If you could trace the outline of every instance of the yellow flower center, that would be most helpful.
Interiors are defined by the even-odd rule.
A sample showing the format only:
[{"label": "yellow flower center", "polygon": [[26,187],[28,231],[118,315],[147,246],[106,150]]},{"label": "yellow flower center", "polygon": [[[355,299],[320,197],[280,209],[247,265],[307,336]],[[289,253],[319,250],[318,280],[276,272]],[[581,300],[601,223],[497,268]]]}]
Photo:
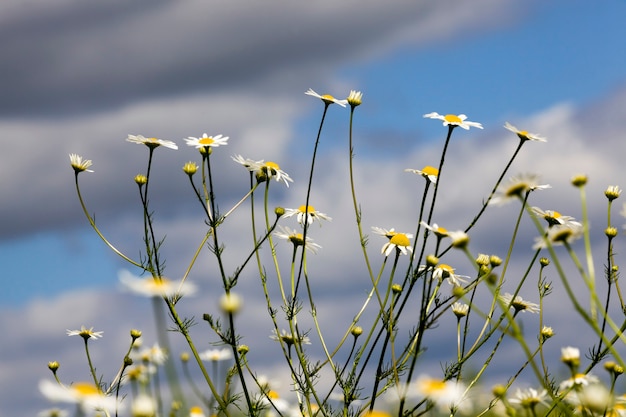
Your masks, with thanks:
[{"label": "yellow flower center", "polygon": [[450,266],[446,264],[441,264],[436,268],[439,268],[442,272],[442,278],[447,278],[454,273],[454,269]]},{"label": "yellow flower center", "polygon": [[449,114],[444,116],[444,120],[449,123],[456,124],[462,124],[462,120],[457,115]]},{"label": "yellow flower center", "polygon": [[390,243],[394,244],[397,246],[401,246],[405,247],[410,246],[410,241],[407,236],[403,233],[397,233],[392,236],[390,240]]},{"label": "yellow flower center", "polygon": [[279,393],[274,390],[270,390],[267,392],[267,396],[271,399],[278,399],[280,398]]},{"label": "yellow flower center", "polygon": [[96,395],[100,394],[100,390],[95,386],[92,384],[84,382],[79,382],[72,385],[72,389],[74,389],[78,395],[83,396]]},{"label": "yellow flower center", "polygon": [[321,94],[321,99],[326,102],[334,102],[335,100],[335,99],[332,95],[326,94],[322,95]]},{"label": "yellow flower center", "polygon": [[448,233],[446,228],[441,227],[437,227],[434,232],[437,234],[442,236],[443,237],[447,236]]},{"label": "yellow flower center", "polygon": [[269,161],[264,164],[263,170],[270,176],[276,175],[280,169],[280,168],[278,164],[274,162]]},{"label": "yellow flower center", "polygon": [[559,212],[555,211],[553,211],[551,217],[556,219],[561,217],[562,216]]},{"label": "yellow flower center", "polygon": [[301,233],[297,233],[290,236],[289,235],[289,239],[295,246],[299,246],[304,244],[304,241],[303,236]]},{"label": "yellow flower center", "polygon": [[214,139],[211,137],[202,137],[204,138],[200,138],[198,142],[200,144],[205,145],[207,146],[212,144],[213,142],[214,144]]},{"label": "yellow flower center", "polygon": [[422,388],[424,392],[424,394],[428,396],[429,395],[438,393],[442,391],[446,388],[446,383],[443,381],[433,380],[429,380],[423,384]]},{"label": "yellow flower center", "polygon": [[523,192],[524,192],[529,189],[529,185],[527,183],[523,182],[518,182],[520,183],[514,184],[509,188],[507,189],[505,194],[509,197],[514,196],[521,196]]},{"label": "yellow flower center", "polygon": [[528,138],[529,134],[529,132],[524,130],[525,131],[520,131],[517,133],[520,137],[527,138]]},{"label": "yellow flower center", "polygon": [[308,208],[304,205],[301,205],[298,209],[299,212],[304,213],[310,213],[315,212],[315,208],[313,206],[309,205]]},{"label": "yellow flower center", "polygon": [[194,406],[190,408],[190,414],[197,413],[195,414],[199,414],[203,413],[203,411],[201,407],[197,406]]},{"label": "yellow flower center", "polygon": [[431,166],[426,166],[422,169],[422,173],[425,175],[429,175],[438,176],[438,169]]}]

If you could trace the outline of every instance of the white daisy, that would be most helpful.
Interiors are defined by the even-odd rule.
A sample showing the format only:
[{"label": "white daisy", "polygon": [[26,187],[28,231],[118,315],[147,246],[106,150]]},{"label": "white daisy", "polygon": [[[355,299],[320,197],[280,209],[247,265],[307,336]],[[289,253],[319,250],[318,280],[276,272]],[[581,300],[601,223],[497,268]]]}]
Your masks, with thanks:
[{"label": "white daisy", "polygon": [[79,404],[82,410],[86,414],[91,415],[94,410],[110,413],[121,409],[122,405],[113,397],[108,397],[96,386],[91,383],[81,382],[74,383],[70,386],[65,386],[58,383],[47,380],[43,380],[39,382],[39,390],[48,400],[69,403]]},{"label": "white daisy", "polygon": [[348,104],[348,100],[339,100],[335,98],[331,95],[326,94],[324,95],[320,95],[313,90],[309,88],[304,94],[308,95],[321,99],[326,105],[334,103],[344,107]]},{"label": "white daisy", "polygon": [[160,347],[159,343],[155,343],[153,346],[144,348],[131,352],[130,356],[133,360],[147,364],[160,365],[164,364],[167,359],[168,355],[166,350]]},{"label": "white daisy", "polygon": [[498,297],[507,308],[513,307],[516,312],[522,311],[521,312],[539,313],[540,309],[538,304],[530,302],[523,300],[521,296],[517,296],[513,297],[513,295],[509,293],[505,293],[504,295],[499,295]]},{"label": "white daisy", "polygon": [[381,254],[388,256],[392,253],[394,249],[405,255],[409,252],[413,253],[412,252],[413,249],[411,245],[410,239],[413,238],[413,234],[409,233],[402,233],[396,232],[393,228],[389,230],[381,228],[376,227],[372,227],[373,232],[386,237],[390,240],[381,248]]},{"label": "white daisy", "polygon": [[86,339],[92,338],[95,339],[102,337],[103,331],[98,331],[94,332],[92,327],[88,329],[83,325],[80,330],[67,330],[67,335],[70,336],[80,336]]},{"label": "white daisy", "polygon": [[533,249],[542,249],[547,247],[546,239],[553,246],[563,245],[565,243],[570,244],[583,236],[583,226],[577,222],[572,222],[561,225],[549,227],[546,238],[542,236],[535,238],[535,244],[533,245]]},{"label": "white daisy", "polygon": [[238,155],[231,158],[236,162],[244,166],[248,171],[255,172],[257,176],[263,176],[269,178],[273,178],[277,181],[283,181],[288,188],[289,186],[289,182],[294,182],[285,171],[281,170],[279,165],[277,163],[270,161],[265,162],[264,160],[255,161],[255,160],[244,158],[240,155]]},{"label": "white daisy", "polygon": [[143,144],[149,147],[154,148],[161,146],[176,150],[179,148],[175,143],[171,141],[158,139],[153,137],[147,138],[141,135],[133,135],[129,134],[126,140],[129,142],[139,144]]},{"label": "white daisy", "polygon": [[351,90],[347,98],[346,102],[352,106],[350,107],[355,107],[360,105],[362,102],[362,98],[363,94],[359,91]]},{"label": "white daisy", "polygon": [[205,132],[200,138],[193,137],[189,137],[184,139],[188,146],[193,146],[197,149],[208,147],[215,147],[227,145],[229,137],[225,137],[221,135],[213,136],[209,136]]},{"label": "white daisy", "polygon": [[437,182],[438,174],[439,172],[437,168],[430,166],[425,166],[422,170],[414,169],[405,169],[405,172],[411,172],[415,174],[420,175],[426,179],[428,181],[429,181],[434,184]]},{"label": "white daisy", "polygon": [[504,127],[508,130],[516,134],[522,140],[528,140],[542,142],[548,142],[545,138],[537,134],[531,133],[527,131],[517,129],[516,127],[507,122],[506,121]]},{"label": "white daisy", "polygon": [[532,388],[529,388],[524,390],[520,389],[517,389],[515,397],[510,399],[511,403],[519,404],[525,408],[533,409],[539,404],[546,406],[548,406],[547,400],[549,397],[546,390],[538,391]]},{"label": "white daisy", "polygon": [[164,297],[184,296],[194,294],[197,289],[195,285],[187,281],[182,284],[175,282],[163,277],[157,278],[150,276],[146,278],[141,278],[134,275],[130,272],[126,270],[122,270],[118,273],[118,277],[123,289],[127,290],[134,294],[149,297],[157,296]]},{"label": "white daisy", "polygon": [[433,223],[433,225],[432,226],[423,221],[420,221],[420,224],[430,231],[434,233],[437,237],[441,238],[448,237],[448,232],[446,228],[440,227],[437,223]]},{"label": "white daisy", "polygon": [[568,225],[581,226],[580,222],[576,222],[574,218],[570,216],[565,216],[560,213],[556,211],[550,210],[543,210],[538,207],[532,207],[532,211],[537,215],[547,221],[549,226],[562,225]]},{"label": "white daisy", "polygon": [[199,354],[200,359],[211,362],[217,362],[227,360],[232,358],[233,356],[232,350],[227,348],[221,349],[210,349],[200,353]]},{"label": "white daisy", "polygon": [[[295,247],[304,245],[303,234],[296,231],[287,227],[279,226],[278,227],[279,230],[274,232],[274,235],[279,238],[285,240],[290,241]],[[305,248],[315,254],[321,246],[313,242],[311,238],[308,235],[306,238],[306,243]]]},{"label": "white daisy", "polygon": [[305,208],[305,204],[296,209],[286,208],[283,217],[289,217],[297,215],[297,221],[303,226],[305,225],[305,221],[309,225],[313,223],[316,220],[320,221],[320,225],[322,220],[330,221],[333,219],[324,213],[317,211],[313,206],[309,205],[308,208]]},{"label": "white daisy", "polygon": [[87,169],[92,166],[92,161],[90,160],[83,160],[82,156],[80,156],[76,154],[69,154],[70,162],[70,163],[72,167],[75,171],[77,173],[84,171],[88,172],[92,172],[94,171]]},{"label": "white daisy", "polygon": [[550,188],[552,187],[546,184],[544,185],[538,185],[539,176],[534,174],[522,174],[522,175],[511,177],[506,183],[499,186],[497,191],[494,195],[489,204],[501,205],[509,202],[513,199],[523,199],[526,193],[537,190],[542,190]]},{"label": "white daisy", "polygon": [[428,398],[431,401],[443,412],[458,408],[462,402],[466,402],[465,393],[465,387],[462,383],[449,380],[444,381],[423,375],[414,383],[415,390],[418,395]]},{"label": "white daisy", "polygon": [[441,115],[436,112],[431,112],[433,113],[426,114],[422,117],[428,118],[442,120],[444,126],[452,125],[453,126],[458,126],[468,131],[471,126],[476,128],[483,129],[482,125],[476,122],[466,121],[467,117],[465,114],[455,115],[453,114]]},{"label": "white daisy", "polygon": [[468,276],[459,275],[454,273],[456,270],[449,265],[445,264],[439,264],[433,268],[433,273],[432,278],[441,281],[444,279],[446,279],[450,285],[456,286],[460,286],[466,283],[469,278]]},{"label": "white daisy", "polygon": [[309,337],[305,335],[294,335],[286,330],[282,329],[280,334],[274,329],[269,337],[273,340],[277,341],[281,340],[288,345],[293,345],[298,340],[300,344],[304,344],[308,345],[311,344]]}]

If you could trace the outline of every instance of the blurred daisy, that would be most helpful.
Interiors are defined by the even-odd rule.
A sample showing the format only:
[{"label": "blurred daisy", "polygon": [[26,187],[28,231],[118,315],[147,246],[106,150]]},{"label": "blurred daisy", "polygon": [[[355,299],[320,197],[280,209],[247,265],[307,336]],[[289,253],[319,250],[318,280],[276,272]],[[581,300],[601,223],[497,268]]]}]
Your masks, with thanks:
[{"label": "blurred daisy", "polygon": [[460,406],[462,402],[466,402],[468,400],[464,397],[465,387],[462,383],[453,381],[444,381],[425,376],[419,376],[418,380],[414,383],[415,391],[418,395],[428,398],[431,401],[442,411],[449,411],[455,409]]},{"label": "blurred daisy", "polygon": [[70,162],[70,163],[72,167],[75,171],[77,173],[84,171],[88,172],[92,172],[94,171],[87,169],[92,166],[92,161],[90,160],[83,160],[82,156],[80,156],[76,154],[69,154]]},{"label": "blurred daisy", "polygon": [[521,296],[517,296],[513,297],[513,295],[509,293],[505,293],[505,294],[498,297],[501,301],[506,307],[512,307],[515,309],[516,313],[521,311],[522,312],[538,313],[540,310],[539,305],[534,303],[523,300]]},{"label": "blurred daisy", "polygon": [[387,238],[391,239],[394,235],[398,234],[398,232],[396,232],[394,228],[388,230],[383,228],[377,227],[372,227],[372,231],[376,234],[387,237]]},{"label": "blurred daisy", "polygon": [[131,415],[134,417],[145,417],[156,416],[157,407],[154,399],[150,396],[144,393],[139,393],[133,400],[131,406]]},{"label": "blurred daisy", "polygon": [[274,232],[274,235],[280,239],[287,240],[293,243],[294,247],[301,246],[303,245],[311,252],[315,253],[322,247],[315,243],[313,243],[312,239],[307,236],[306,239],[306,246],[304,242],[303,234],[289,228],[288,227],[278,226],[278,231]]},{"label": "blurred daisy", "polygon": [[351,107],[356,107],[362,104],[362,96],[363,96],[362,92],[354,90],[351,90],[346,100],[349,105],[350,103]]},{"label": "blurred daisy", "polygon": [[444,279],[446,279],[450,285],[459,286],[467,282],[468,276],[464,276],[453,273],[456,270],[449,265],[445,264],[439,264],[433,268],[433,273],[432,278],[437,280],[441,282]]},{"label": "blurred daisy", "polygon": [[52,408],[50,409],[44,410],[38,413],[36,417],[66,417],[70,416],[68,411],[57,408]]},{"label": "blurred daisy", "polygon": [[465,232],[461,230],[455,231],[447,231],[448,236],[451,240],[451,246],[458,248],[462,248],[466,247],[470,240],[469,235]]},{"label": "blurred daisy", "polygon": [[227,144],[229,137],[225,137],[221,135],[213,136],[208,136],[205,132],[200,138],[193,137],[189,137],[184,139],[188,146],[193,146],[197,149],[207,147],[215,147],[228,145]]},{"label": "blurred daisy", "polygon": [[561,349],[561,361],[569,366],[573,367],[577,367],[580,363],[580,350],[575,347],[568,346]]},{"label": "blurred daisy", "polygon": [[129,134],[127,138],[128,142],[139,144],[143,144],[149,147],[154,148],[161,146],[176,150],[179,148],[175,143],[171,141],[158,139],[153,137],[147,138],[141,135],[133,135]]},{"label": "blurred daisy", "polygon": [[605,191],[605,196],[610,200],[608,201],[612,201],[620,197],[622,190],[618,187],[620,186],[608,186],[606,190]]},{"label": "blurred daisy", "polygon": [[420,175],[432,183],[436,183],[437,182],[438,174],[439,172],[437,168],[430,166],[425,166],[422,170],[412,169],[405,169],[405,172],[411,172],[415,174]]},{"label": "blurred daisy", "polygon": [[39,390],[50,401],[79,404],[82,410],[86,414],[91,415],[93,411],[103,411],[106,413],[111,413],[121,409],[122,404],[118,403],[115,398],[104,395],[98,387],[90,383],[82,382],[75,383],[70,386],[65,386],[58,383],[47,380],[43,380],[39,382]]},{"label": "blurred daisy", "polygon": [[551,188],[551,185],[539,185],[538,182],[539,176],[534,174],[523,174],[521,175],[512,177],[504,184],[500,186],[489,203],[490,204],[500,205],[507,203],[516,198],[523,199],[526,193],[536,190],[541,190]]},{"label": "blurred daisy", "polygon": [[287,173],[280,169],[280,166],[274,162],[261,160],[257,161],[244,158],[240,155],[238,155],[231,158],[236,162],[242,165],[250,171],[262,176],[269,178],[273,178],[277,181],[283,181],[288,188],[289,186],[289,182],[294,182]]},{"label": "blurred daisy", "polygon": [[292,345],[298,341],[302,344],[306,344],[307,345],[311,344],[309,337],[305,335],[295,336],[289,332],[284,329],[283,328],[280,334],[274,329],[272,333],[269,338],[275,341],[282,341],[288,345]]},{"label": "blurred daisy", "polygon": [[328,105],[334,103],[344,107],[348,104],[348,100],[339,100],[335,98],[331,95],[326,94],[324,95],[320,95],[313,90],[309,88],[310,89],[304,93],[307,95],[309,95],[317,98],[322,100],[324,103]]},{"label": "blurred daisy", "polygon": [[197,406],[194,406],[190,408],[189,413],[189,417],[206,417],[206,416],[201,407]]},{"label": "blurred daisy", "polygon": [[515,127],[508,122],[505,122],[505,123],[504,127],[508,130],[516,134],[522,140],[528,140],[541,142],[545,142],[547,141],[544,137],[537,135],[539,134],[530,133],[527,131],[520,130]]},{"label": "blurred daisy", "polygon": [[556,211],[550,210],[545,211],[537,207],[532,207],[532,211],[538,216],[546,220],[549,226],[562,225],[570,224],[578,226],[582,225],[578,222],[576,222],[574,218],[570,216],[564,216],[560,213]]},{"label": "blurred daisy", "polygon": [[314,207],[310,205],[305,208],[304,204],[297,209],[293,209],[287,208],[283,217],[289,217],[297,215],[297,221],[303,226],[305,225],[305,221],[309,225],[313,223],[317,219],[321,225],[321,220],[331,221],[333,219],[322,212],[316,211]]},{"label": "blurred daisy", "polygon": [[586,386],[590,384],[594,384],[599,382],[599,380],[595,375],[589,374],[578,373],[568,379],[563,381],[559,385],[560,390],[563,391],[569,390],[575,387],[579,387]]},{"label": "blurred daisy", "polygon": [[158,366],[164,364],[167,359],[168,355],[166,350],[161,347],[157,342],[153,346],[140,349],[140,350],[131,352],[130,356],[133,360],[145,363],[153,364]]},{"label": "blurred daisy", "polygon": [[514,397],[510,399],[510,403],[519,404],[524,408],[533,409],[539,404],[546,406],[548,406],[547,400],[549,397],[546,390],[538,391],[532,388],[530,388],[523,390],[518,388]]},{"label": "blurred daisy", "polygon": [[468,131],[471,126],[476,128],[483,129],[482,125],[476,122],[466,121],[467,117],[465,114],[455,115],[453,114],[441,115],[436,112],[432,112],[423,116],[424,118],[428,118],[442,120],[445,127],[449,125],[454,126],[458,126]]},{"label": "blurred daisy", "polygon": [[542,249],[547,247],[546,239],[552,246],[564,245],[565,243],[570,244],[583,236],[583,226],[577,222],[571,222],[566,224],[553,226],[548,229],[547,236],[542,236],[535,238],[535,244],[533,245],[533,249]]},{"label": "blurred daisy", "polygon": [[400,233],[396,232],[393,228],[389,230],[381,228],[376,227],[372,227],[372,230],[377,234],[387,237],[390,240],[381,248],[381,253],[388,257],[395,249],[401,254],[405,255],[413,250],[411,244],[410,239],[413,238],[413,234],[409,233]]},{"label": "blurred daisy", "polygon": [[227,348],[221,349],[210,349],[200,353],[199,354],[200,359],[211,362],[217,362],[227,360],[232,358],[233,356],[232,350]]},{"label": "blurred daisy", "polygon": [[443,238],[448,236],[448,232],[446,228],[441,227],[436,223],[435,223],[431,226],[426,223],[427,222],[421,221],[420,220],[420,224],[430,231],[434,233],[438,238]]},{"label": "blurred daisy", "polygon": [[452,304],[451,309],[454,314],[459,318],[463,317],[468,315],[469,309],[469,305],[464,303],[458,302],[456,302]]},{"label": "blurred daisy", "polygon": [[127,270],[122,270],[118,273],[118,277],[123,289],[127,290],[134,294],[149,297],[159,296],[162,297],[170,297],[192,295],[197,291],[196,286],[186,280],[182,285],[177,282],[173,282],[163,277],[159,278],[155,278],[151,276],[144,278],[137,277]]},{"label": "blurred daisy", "polygon": [[67,335],[70,336],[80,336],[84,339],[86,340],[90,338],[96,339],[102,337],[103,331],[100,331],[94,332],[92,327],[88,329],[83,325],[80,330],[67,330]]}]

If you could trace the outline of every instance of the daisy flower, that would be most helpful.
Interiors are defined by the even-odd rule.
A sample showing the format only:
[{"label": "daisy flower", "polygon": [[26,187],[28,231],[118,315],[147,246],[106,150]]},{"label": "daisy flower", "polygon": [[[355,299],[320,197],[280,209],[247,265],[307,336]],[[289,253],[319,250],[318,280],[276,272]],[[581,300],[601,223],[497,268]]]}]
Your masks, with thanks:
[{"label": "daisy flower", "polygon": [[442,120],[444,126],[458,126],[468,131],[471,126],[476,128],[483,129],[482,125],[476,122],[466,121],[467,117],[465,114],[455,115],[453,114],[441,115],[436,112],[432,112],[423,116],[424,118],[428,118]]},{"label": "daisy flower", "polygon": [[580,222],[576,222],[574,218],[570,216],[562,216],[559,212],[551,210],[543,210],[538,207],[532,207],[532,211],[538,216],[546,220],[549,226],[564,225],[568,225],[581,226]]},{"label": "daisy flower", "polygon": [[456,302],[452,304],[451,309],[454,314],[459,318],[463,317],[468,315],[469,309],[469,305],[460,302]]},{"label": "daisy flower", "polygon": [[388,257],[394,249],[405,255],[413,250],[411,244],[410,239],[413,238],[413,234],[409,233],[402,233],[396,232],[393,228],[389,230],[381,228],[376,227],[372,227],[373,232],[386,237],[390,240],[381,248],[381,253]]},{"label": "daisy flower", "polygon": [[297,220],[304,228],[305,222],[309,225],[313,223],[317,219],[321,225],[321,220],[331,221],[333,219],[322,212],[316,211],[314,207],[310,205],[305,208],[305,205],[301,205],[299,208],[295,209],[286,208],[283,217],[289,217],[297,215]]},{"label": "daisy flower", "polygon": [[275,328],[269,338],[275,341],[281,341],[285,343],[290,346],[291,345],[298,341],[302,344],[306,344],[307,345],[311,344],[309,337],[305,335],[295,336],[290,332],[289,332],[282,328],[280,335]]},{"label": "daisy flower", "polygon": [[548,229],[547,236],[542,236],[535,238],[535,244],[533,245],[533,249],[542,249],[547,247],[546,239],[552,246],[564,245],[565,243],[570,244],[583,236],[583,226],[577,222],[570,222],[565,224],[553,226]]},{"label": "daisy flower", "polygon": [[57,408],[52,408],[50,409],[44,410],[38,413],[36,417],[66,417],[70,416],[68,411]]},{"label": "daisy flower", "polygon": [[489,203],[490,204],[501,205],[510,202],[512,199],[517,198],[523,199],[526,193],[537,190],[541,190],[551,188],[551,186],[546,184],[540,186],[538,182],[539,176],[534,174],[523,174],[521,175],[512,177],[504,184],[498,187],[498,189]]},{"label": "daisy flower", "polygon": [[589,374],[578,373],[570,378],[561,382],[559,386],[560,390],[563,391],[569,390],[575,387],[582,387],[597,383],[600,381],[595,375]]},{"label": "daisy flower", "polygon": [[516,134],[521,140],[526,141],[526,140],[542,142],[548,142],[545,138],[537,134],[531,133],[527,131],[517,129],[516,127],[512,125],[508,122],[505,122],[504,128]]},{"label": "daisy flower", "polygon": [[131,406],[131,414],[133,417],[148,416],[156,416],[156,411],[157,407],[154,399],[150,396],[144,393],[139,393],[133,400]]},{"label": "daisy flower", "polygon": [[225,137],[221,135],[213,136],[209,136],[205,132],[200,138],[193,137],[189,137],[184,139],[188,146],[193,146],[197,149],[208,147],[215,147],[228,145],[227,144],[229,137]]},{"label": "daisy flower", "polygon": [[423,221],[420,221],[420,224],[430,231],[434,233],[438,238],[443,238],[448,236],[448,232],[445,228],[441,227],[436,223],[432,223],[434,224],[432,226]]},{"label": "daisy flower", "polygon": [[306,241],[306,246],[304,243],[303,234],[296,231],[287,227],[278,226],[279,230],[273,233],[275,236],[281,239],[289,241],[293,243],[294,247],[300,246],[304,245],[307,249],[313,253],[317,253],[315,252],[322,247],[315,243],[313,243],[312,239],[307,236]]},{"label": "daisy flower", "polygon": [[350,107],[356,107],[362,104],[362,98],[363,94],[359,91],[351,90],[347,98],[346,102],[352,106]]},{"label": "daisy flower", "polygon": [[197,406],[194,406],[190,408],[189,413],[189,417],[206,417],[206,416],[201,407]]},{"label": "daisy flower", "polygon": [[91,383],[81,382],[74,383],[70,386],[65,386],[58,383],[47,380],[42,380],[39,384],[39,390],[50,401],[79,404],[82,410],[86,414],[91,415],[94,410],[110,413],[120,409],[121,405],[115,398],[106,396],[98,387]]},{"label": "daisy flower", "polygon": [[515,309],[516,313],[521,311],[522,312],[538,313],[540,310],[539,305],[534,303],[523,300],[521,296],[517,296],[513,297],[513,295],[509,293],[504,293],[506,294],[498,296],[498,297],[503,304],[508,308],[512,307]]},{"label": "daisy flower", "polygon": [[532,388],[529,388],[525,390],[517,389],[515,397],[510,399],[510,403],[520,404],[523,408],[533,409],[539,404],[546,406],[548,406],[547,399],[549,398],[546,390],[544,389],[540,392]]},{"label": "daisy flower", "polygon": [[283,181],[288,188],[289,186],[289,182],[294,182],[285,171],[281,170],[279,165],[277,163],[270,161],[265,162],[264,160],[255,161],[255,160],[243,158],[240,154],[231,158],[236,162],[244,166],[249,171],[254,172],[259,177],[273,178],[277,181]]},{"label": "daisy flower", "polygon": [[447,231],[448,236],[451,240],[451,246],[457,248],[462,248],[466,247],[470,240],[469,235],[465,232],[461,230],[454,231]]},{"label": "daisy flower", "polygon": [[232,350],[227,348],[221,349],[210,349],[200,353],[199,354],[200,359],[205,361],[216,362],[227,360],[232,358],[233,356]]},{"label": "daisy flower", "polygon": [[469,277],[467,276],[458,275],[453,272],[456,270],[449,265],[445,264],[438,264],[433,270],[432,278],[437,280],[441,282],[444,279],[446,279],[450,285],[456,286],[460,286],[465,283]]},{"label": "daisy flower", "polygon": [[139,144],[143,144],[149,147],[154,148],[161,146],[176,150],[179,148],[175,143],[171,141],[158,139],[153,137],[147,138],[141,135],[133,135],[129,134],[126,140],[129,142]]},{"label": "daisy flower", "polygon": [[84,171],[88,172],[92,172],[94,171],[87,169],[92,166],[92,161],[90,160],[83,160],[82,156],[80,156],[76,154],[69,154],[70,162],[70,163],[72,167],[75,171],[77,173]]},{"label": "daisy flower", "polygon": [[405,169],[405,172],[411,172],[415,174],[420,175],[426,179],[428,181],[434,184],[437,182],[438,174],[439,172],[437,168],[430,166],[425,166],[422,170],[412,169]]},{"label": "daisy flower", "polygon": [[427,398],[435,404],[442,411],[449,411],[458,407],[463,402],[468,400],[464,397],[465,387],[462,383],[448,380],[444,381],[423,375],[414,383],[414,390],[419,395]]},{"label": "daisy flower", "polygon": [[620,197],[622,190],[618,187],[620,186],[608,186],[604,193],[605,193],[605,196],[610,200],[608,201],[612,201]]},{"label": "daisy flower", "polygon": [[168,356],[166,350],[160,347],[160,345],[156,342],[153,346],[140,349],[140,350],[131,352],[130,357],[134,360],[140,362],[147,363],[155,365],[160,365],[164,364]]},{"label": "daisy flower", "polygon": [[309,95],[317,98],[320,99],[327,105],[334,103],[344,107],[348,104],[348,100],[339,100],[335,98],[331,95],[326,94],[324,95],[320,95],[310,88],[304,94]]},{"label": "daisy flower", "polygon": [[170,297],[190,295],[196,293],[196,286],[186,281],[182,284],[175,282],[163,277],[157,278],[150,276],[146,278],[141,278],[134,275],[130,272],[126,270],[122,270],[118,274],[119,281],[124,289],[134,294],[149,297],[159,296],[162,297]]},{"label": "daisy flower", "polygon": [[580,363],[580,350],[575,347],[568,346],[561,349],[561,361],[570,366],[577,367]]},{"label": "daisy flower", "polygon": [[94,332],[92,327],[88,329],[83,325],[80,330],[67,330],[67,335],[70,336],[80,336],[84,339],[86,340],[90,338],[97,339],[101,337],[102,337],[103,331],[100,331]]}]

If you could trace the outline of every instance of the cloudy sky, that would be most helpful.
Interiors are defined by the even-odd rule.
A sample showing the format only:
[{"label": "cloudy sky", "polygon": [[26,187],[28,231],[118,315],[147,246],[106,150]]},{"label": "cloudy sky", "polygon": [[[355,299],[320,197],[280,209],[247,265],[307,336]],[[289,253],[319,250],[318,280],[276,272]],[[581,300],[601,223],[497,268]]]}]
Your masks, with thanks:
[{"label": "cloudy sky", "polygon": [[[578,195],[568,184],[573,173],[589,173],[592,222],[600,232],[605,225],[603,191],[609,185],[625,185],[622,163],[625,148],[620,122],[626,120],[626,56],[623,51],[625,1],[607,0],[602,7],[583,1],[391,1],[241,2],[140,0],[136,1],[4,0],[0,6],[0,86],[0,134],[4,146],[0,156],[0,268],[4,290],[0,299],[2,341],[0,365],[0,416],[30,415],[46,406],[36,389],[37,380],[49,377],[46,362],[59,359],[69,381],[87,377],[77,341],[65,337],[65,330],[87,325],[106,332],[95,358],[113,365],[131,327],[143,327],[149,336],[151,304],[118,291],[117,272],[128,265],[109,251],[88,226],[77,200],[67,153],[77,153],[94,162],[93,173],[80,174],[81,186],[89,209],[108,238],[132,257],[138,257],[141,241],[141,210],[132,177],[145,170],[147,149],[124,141],[129,132],[176,141],[180,150],[157,149],[152,201],[159,233],[166,238],[167,275],[175,277],[183,274],[202,233],[202,218],[181,167],[198,156],[181,138],[209,133],[229,135],[230,143],[216,154],[217,190],[223,208],[231,205],[247,191],[247,174],[229,158],[233,155],[276,161],[295,181],[288,190],[274,185],[273,203],[293,208],[303,204],[309,160],[323,105],[303,92],[310,88],[344,98],[352,88],[364,92],[364,104],[357,109],[355,130],[357,186],[364,209],[364,225],[413,231],[422,182],[402,170],[437,164],[446,130],[439,122],[422,118],[426,112],[463,113],[484,126],[485,130],[455,131],[442,184],[437,220],[451,229],[463,228],[480,206],[518,142],[502,125],[507,121],[548,138],[548,144],[528,143],[510,173],[537,172],[553,187],[532,203],[580,217]],[[323,133],[312,200],[315,207],[333,217],[333,222],[311,232],[323,248],[312,267],[324,306],[322,318],[345,317],[346,326],[355,312],[338,306],[356,307],[368,287],[351,265],[359,258],[347,182],[347,109],[332,106]],[[499,252],[504,244],[499,235],[516,213],[517,206],[489,209],[489,221],[471,237],[474,252]],[[208,253],[191,274],[205,292],[188,302],[186,313],[198,316],[210,309],[219,295]],[[248,314],[243,330],[271,329],[271,324],[253,315],[264,309],[253,273],[241,287]],[[245,211],[226,226],[228,259],[235,268],[242,245],[250,242]],[[576,343],[566,337],[575,324],[563,322],[561,345]],[[531,246],[533,230],[527,231],[518,247]],[[384,242],[371,237],[373,257]],[[471,274],[470,265],[460,265],[457,272]]]}]

